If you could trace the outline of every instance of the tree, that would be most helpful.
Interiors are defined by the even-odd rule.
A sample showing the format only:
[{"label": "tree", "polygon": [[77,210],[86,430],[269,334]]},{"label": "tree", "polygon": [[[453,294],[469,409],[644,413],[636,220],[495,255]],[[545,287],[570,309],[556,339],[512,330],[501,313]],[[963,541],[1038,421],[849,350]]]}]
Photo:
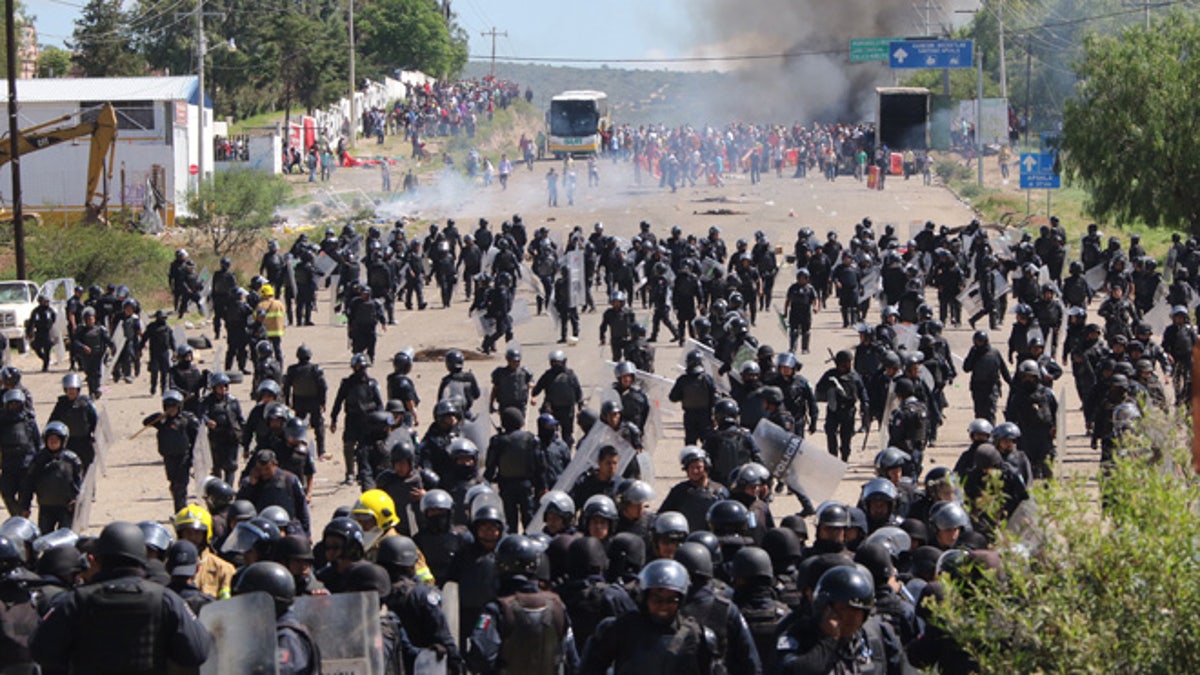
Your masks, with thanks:
[{"label": "tree", "polygon": [[453,76],[460,72],[467,56],[465,35],[453,27],[436,5],[428,0],[376,0],[362,8],[356,27],[360,35],[359,51],[368,61],[368,74],[373,67],[376,77],[390,73],[397,68],[421,70],[437,77]]},{"label": "tree", "polygon": [[65,50],[54,46],[46,46],[41,49],[37,61],[37,77],[42,78],[67,77],[71,67],[71,54]]},{"label": "tree", "polygon": [[72,59],[86,77],[110,77],[143,75],[146,69],[146,62],[134,49],[133,37],[128,28],[129,18],[123,9],[121,0],[89,0],[75,26],[72,43],[67,46],[76,52]]},{"label": "tree", "polygon": [[1085,41],[1084,56],[1077,68],[1079,79],[1075,97],[1067,102],[1064,118],[1064,167],[1069,177],[1085,186],[1090,194],[1089,209],[1097,218],[1129,222],[1138,219],[1152,226],[1188,226],[1200,232],[1200,200],[1195,199],[1195,187],[1200,179],[1200,130],[1188,92],[1200,89],[1200,23],[1195,15],[1176,10],[1147,29],[1136,25],[1115,36],[1091,36]]},{"label": "tree", "polygon": [[1115,460],[1100,479],[1098,500],[1095,480],[1084,476],[1061,478],[1036,485],[1037,527],[1024,529],[1023,535],[1002,536],[997,544],[1002,563],[999,573],[978,570],[948,584],[947,600],[933,604],[932,626],[947,632],[954,642],[978,662],[980,673],[1076,672],[1163,673],[1196,672],[1200,665],[1198,629],[1190,618],[1200,611],[1200,559],[1195,554],[1200,535],[1200,481],[1190,467],[1190,414],[1178,407],[1171,416],[1152,410],[1119,439]]},{"label": "tree", "polygon": [[190,193],[188,199],[189,209],[197,215],[191,224],[203,232],[212,243],[214,255],[221,256],[235,253],[256,242],[273,221],[276,209],[284,203],[290,194],[290,186],[282,177],[258,171],[240,169],[216,173],[212,180],[204,181],[198,191]]}]

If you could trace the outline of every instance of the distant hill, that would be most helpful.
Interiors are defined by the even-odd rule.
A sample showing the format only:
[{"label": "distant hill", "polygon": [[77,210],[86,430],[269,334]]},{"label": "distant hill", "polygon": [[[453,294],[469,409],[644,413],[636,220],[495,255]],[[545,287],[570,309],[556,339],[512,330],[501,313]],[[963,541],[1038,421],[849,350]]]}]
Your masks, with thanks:
[{"label": "distant hill", "polygon": [[[799,71],[792,64],[764,65],[752,71],[722,72],[690,72],[609,68],[587,68],[497,62],[496,76],[533,87],[535,106],[545,110],[552,96],[570,89],[594,89],[608,93],[614,121],[636,125],[654,123],[722,126],[732,121],[784,123],[819,121],[856,122],[874,117],[874,85],[891,83],[886,68],[838,63],[817,64],[807,61]],[[489,62],[469,62],[464,71],[465,78],[485,77],[491,68]]]}]

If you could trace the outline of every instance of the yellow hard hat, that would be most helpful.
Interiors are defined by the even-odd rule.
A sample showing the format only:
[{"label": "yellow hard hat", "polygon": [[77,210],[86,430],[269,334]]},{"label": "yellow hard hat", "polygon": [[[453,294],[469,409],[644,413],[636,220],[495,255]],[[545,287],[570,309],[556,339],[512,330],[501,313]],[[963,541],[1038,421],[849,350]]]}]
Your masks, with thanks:
[{"label": "yellow hard hat", "polygon": [[187,506],[178,512],[174,518],[174,525],[177,531],[184,529],[196,529],[204,531],[206,542],[212,533],[212,517],[208,510],[201,506],[193,504]]},{"label": "yellow hard hat", "polygon": [[268,284],[263,284],[260,290],[260,295],[263,297],[269,298],[274,296],[274,290],[272,285]]},{"label": "yellow hard hat", "polygon": [[399,522],[394,501],[387,493],[379,489],[373,489],[365,492],[361,495],[353,507],[351,512],[352,516],[373,516],[377,525],[381,530],[396,526]]}]

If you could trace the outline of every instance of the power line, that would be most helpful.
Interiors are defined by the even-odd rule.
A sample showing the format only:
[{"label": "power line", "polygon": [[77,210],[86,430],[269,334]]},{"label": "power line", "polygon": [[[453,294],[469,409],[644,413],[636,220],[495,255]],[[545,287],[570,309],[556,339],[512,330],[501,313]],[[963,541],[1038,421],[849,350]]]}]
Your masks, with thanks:
[{"label": "power line", "polygon": [[[514,56],[504,59],[513,62],[578,63],[675,63],[720,62],[775,59],[808,56],[831,56],[848,54],[848,46],[829,49],[815,50],[802,50],[765,54],[753,54],[721,56],[644,58],[580,58],[558,57],[531,57]],[[470,55],[468,59],[478,61],[490,61],[491,55]]]}]

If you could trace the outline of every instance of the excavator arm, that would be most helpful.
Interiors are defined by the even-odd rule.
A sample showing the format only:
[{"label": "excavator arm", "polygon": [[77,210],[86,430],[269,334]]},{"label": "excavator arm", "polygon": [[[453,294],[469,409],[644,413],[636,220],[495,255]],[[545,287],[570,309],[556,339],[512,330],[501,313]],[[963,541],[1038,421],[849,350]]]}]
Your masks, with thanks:
[{"label": "excavator arm", "polygon": [[[111,178],[112,160],[115,153],[115,139],[118,125],[115,109],[111,104],[105,103],[101,107],[95,120],[62,127],[53,126],[76,116],[68,115],[18,132],[19,154],[23,156],[39,150],[79,138],[90,136],[91,140],[85,200],[90,215],[98,215],[103,208],[104,197],[101,183],[107,166]],[[0,142],[0,167],[12,160],[10,142]]]}]

